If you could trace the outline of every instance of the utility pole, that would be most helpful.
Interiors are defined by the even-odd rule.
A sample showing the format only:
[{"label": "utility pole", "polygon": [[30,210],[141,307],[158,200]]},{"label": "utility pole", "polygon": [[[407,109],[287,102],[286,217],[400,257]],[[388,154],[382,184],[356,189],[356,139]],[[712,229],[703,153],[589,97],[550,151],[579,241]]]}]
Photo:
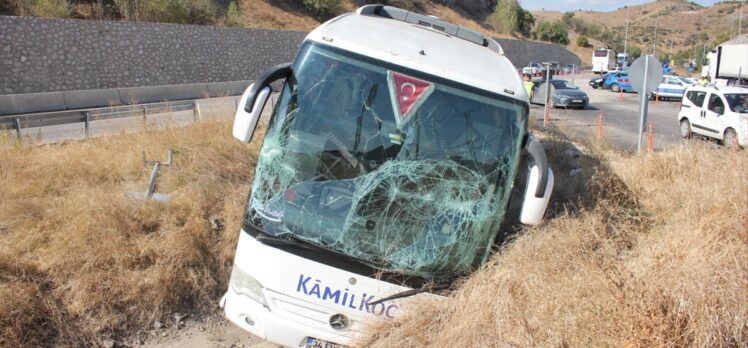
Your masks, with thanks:
[{"label": "utility pole", "polygon": [[741,35],[742,25],[742,16],[743,10],[744,0],[741,0],[740,10],[739,19],[738,32],[737,36]]},{"label": "utility pole", "polygon": [[653,43],[653,47],[652,56],[653,54],[656,58],[656,54],[657,36],[658,22],[656,22],[655,25],[654,39]]},{"label": "utility pole", "polygon": [[627,52],[628,29],[629,25],[629,3],[627,0],[626,4],[627,14],[627,18],[625,31],[624,52],[625,59],[623,65],[624,68],[628,66],[628,62],[629,58]]},{"label": "utility pole", "polygon": [[668,60],[668,64],[671,64],[672,62],[672,55],[674,43],[674,36],[672,31],[670,27],[669,32],[670,30],[670,41],[671,41],[669,53]]}]

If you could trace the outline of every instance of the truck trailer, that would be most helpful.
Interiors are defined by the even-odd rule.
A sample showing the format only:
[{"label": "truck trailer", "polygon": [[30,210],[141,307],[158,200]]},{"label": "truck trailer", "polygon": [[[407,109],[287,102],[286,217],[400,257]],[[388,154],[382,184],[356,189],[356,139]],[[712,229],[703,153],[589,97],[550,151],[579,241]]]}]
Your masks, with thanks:
[{"label": "truck trailer", "polygon": [[703,64],[702,73],[702,77],[710,77],[711,81],[719,85],[745,85],[748,80],[748,34],[743,34],[735,39],[725,42],[708,53]]}]

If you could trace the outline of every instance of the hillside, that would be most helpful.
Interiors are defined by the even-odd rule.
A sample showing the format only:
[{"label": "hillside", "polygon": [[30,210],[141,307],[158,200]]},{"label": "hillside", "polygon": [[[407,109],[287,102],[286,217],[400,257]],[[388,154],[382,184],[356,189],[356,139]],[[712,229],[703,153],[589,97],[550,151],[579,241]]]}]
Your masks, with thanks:
[{"label": "hillside", "polygon": [[[655,28],[657,28],[656,50],[660,58],[683,51],[680,56],[700,58],[705,42],[708,49],[716,43],[724,42],[737,32],[740,2],[726,1],[707,7],[703,7],[684,0],[660,0],[632,7],[627,10],[624,6],[612,12],[574,11],[574,18],[599,26],[603,31],[595,36],[606,40],[592,40],[592,47],[598,47],[605,43],[622,52],[628,11],[629,21],[628,46],[641,49],[643,53],[651,53],[655,42]],[[533,15],[537,18],[538,22],[542,20],[549,21],[562,20],[564,13],[552,11],[534,11]],[[588,48],[583,55],[579,53],[583,61],[589,62],[592,48]],[[572,28],[574,38],[580,33]],[[743,31],[745,33],[747,24],[744,20]],[[744,17],[748,15],[744,7]],[[576,46],[573,38],[571,46]]]}]

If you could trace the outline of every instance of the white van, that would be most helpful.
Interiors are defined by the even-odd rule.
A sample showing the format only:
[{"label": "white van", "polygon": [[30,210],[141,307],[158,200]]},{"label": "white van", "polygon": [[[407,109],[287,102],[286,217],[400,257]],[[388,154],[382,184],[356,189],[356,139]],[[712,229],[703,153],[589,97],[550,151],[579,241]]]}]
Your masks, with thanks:
[{"label": "white van", "polygon": [[[541,223],[555,182],[542,146],[527,131],[529,100],[518,74],[495,41],[476,32],[434,18],[387,6],[369,5],[324,23],[306,37],[293,63],[275,66],[254,82],[243,95],[234,121],[233,136],[244,142],[251,141],[260,114],[268,98],[271,81],[285,80],[273,110],[257,161],[250,194],[245,210],[228,290],[220,303],[230,321],[261,338],[289,347],[331,347],[348,344],[363,332],[367,320],[394,318],[402,314],[404,304],[399,298],[410,296],[436,296],[428,293],[449,287],[457,278],[470,274],[488,259],[503,221],[510,218],[528,224]],[[522,209],[516,216],[509,216],[506,209],[511,196]],[[512,192],[519,172],[526,176],[527,185]]]},{"label": "white van", "polygon": [[737,139],[739,145],[743,147],[748,146],[748,88],[709,85],[707,86],[691,86],[685,93],[678,116],[681,136],[688,139],[694,133],[721,140],[727,146],[732,146],[734,139]]}]

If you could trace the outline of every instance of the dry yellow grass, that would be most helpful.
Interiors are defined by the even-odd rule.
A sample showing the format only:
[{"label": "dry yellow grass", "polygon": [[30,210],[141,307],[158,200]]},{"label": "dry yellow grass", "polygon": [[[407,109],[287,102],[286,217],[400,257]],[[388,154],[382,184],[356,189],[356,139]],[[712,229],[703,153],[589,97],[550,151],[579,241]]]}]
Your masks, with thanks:
[{"label": "dry yellow grass", "polygon": [[[257,148],[240,144],[231,138],[229,122],[202,123],[193,127],[155,130],[137,134],[47,146],[0,146],[0,253],[0,346],[89,345],[102,336],[121,335],[133,328],[144,328],[156,319],[176,311],[194,311],[208,306],[215,307],[217,298],[225,288]],[[164,157],[170,148],[176,152],[174,167],[162,170],[159,191],[173,194],[174,200],[167,204],[150,202],[140,203],[127,196],[128,191],[144,191],[150,169],[142,164],[141,149],[152,158]],[[225,227],[218,230],[211,229],[210,219],[219,219]]]},{"label": "dry yellow grass", "polygon": [[[647,347],[712,346],[743,347],[748,344],[748,181],[744,180],[748,165],[748,153],[735,154],[696,143],[648,156],[630,157],[604,152],[591,157],[602,160],[595,171],[571,178],[562,170],[557,170],[558,188],[567,197],[578,195],[582,199],[542,226],[528,230],[507,246],[451,296],[442,301],[414,300],[407,315],[395,321],[377,323],[360,345],[375,347],[478,346]],[[555,151],[555,168],[568,168],[567,161]]]},{"label": "dry yellow grass", "polygon": [[[521,234],[444,301],[422,301],[397,321],[377,324],[362,344],[368,346],[745,346],[748,340],[748,182],[743,179],[748,165],[748,153],[733,154],[698,142],[653,155],[632,158],[594,147],[570,158],[571,143],[554,134],[544,141],[558,178],[548,223]],[[259,142],[246,146],[230,138],[230,122],[223,121],[182,128],[154,130],[145,133],[47,146],[0,146],[0,308],[0,346],[89,346],[104,338],[128,335],[175,311],[196,313],[213,308],[225,288]],[[172,203],[135,203],[125,192],[144,190],[149,170],[141,163],[140,150],[146,150],[150,157],[163,156],[170,148],[176,150],[174,167],[163,172],[159,191],[174,194]],[[223,229],[211,229],[211,218],[223,221]],[[569,176],[570,169],[582,167],[582,174]]]}]

